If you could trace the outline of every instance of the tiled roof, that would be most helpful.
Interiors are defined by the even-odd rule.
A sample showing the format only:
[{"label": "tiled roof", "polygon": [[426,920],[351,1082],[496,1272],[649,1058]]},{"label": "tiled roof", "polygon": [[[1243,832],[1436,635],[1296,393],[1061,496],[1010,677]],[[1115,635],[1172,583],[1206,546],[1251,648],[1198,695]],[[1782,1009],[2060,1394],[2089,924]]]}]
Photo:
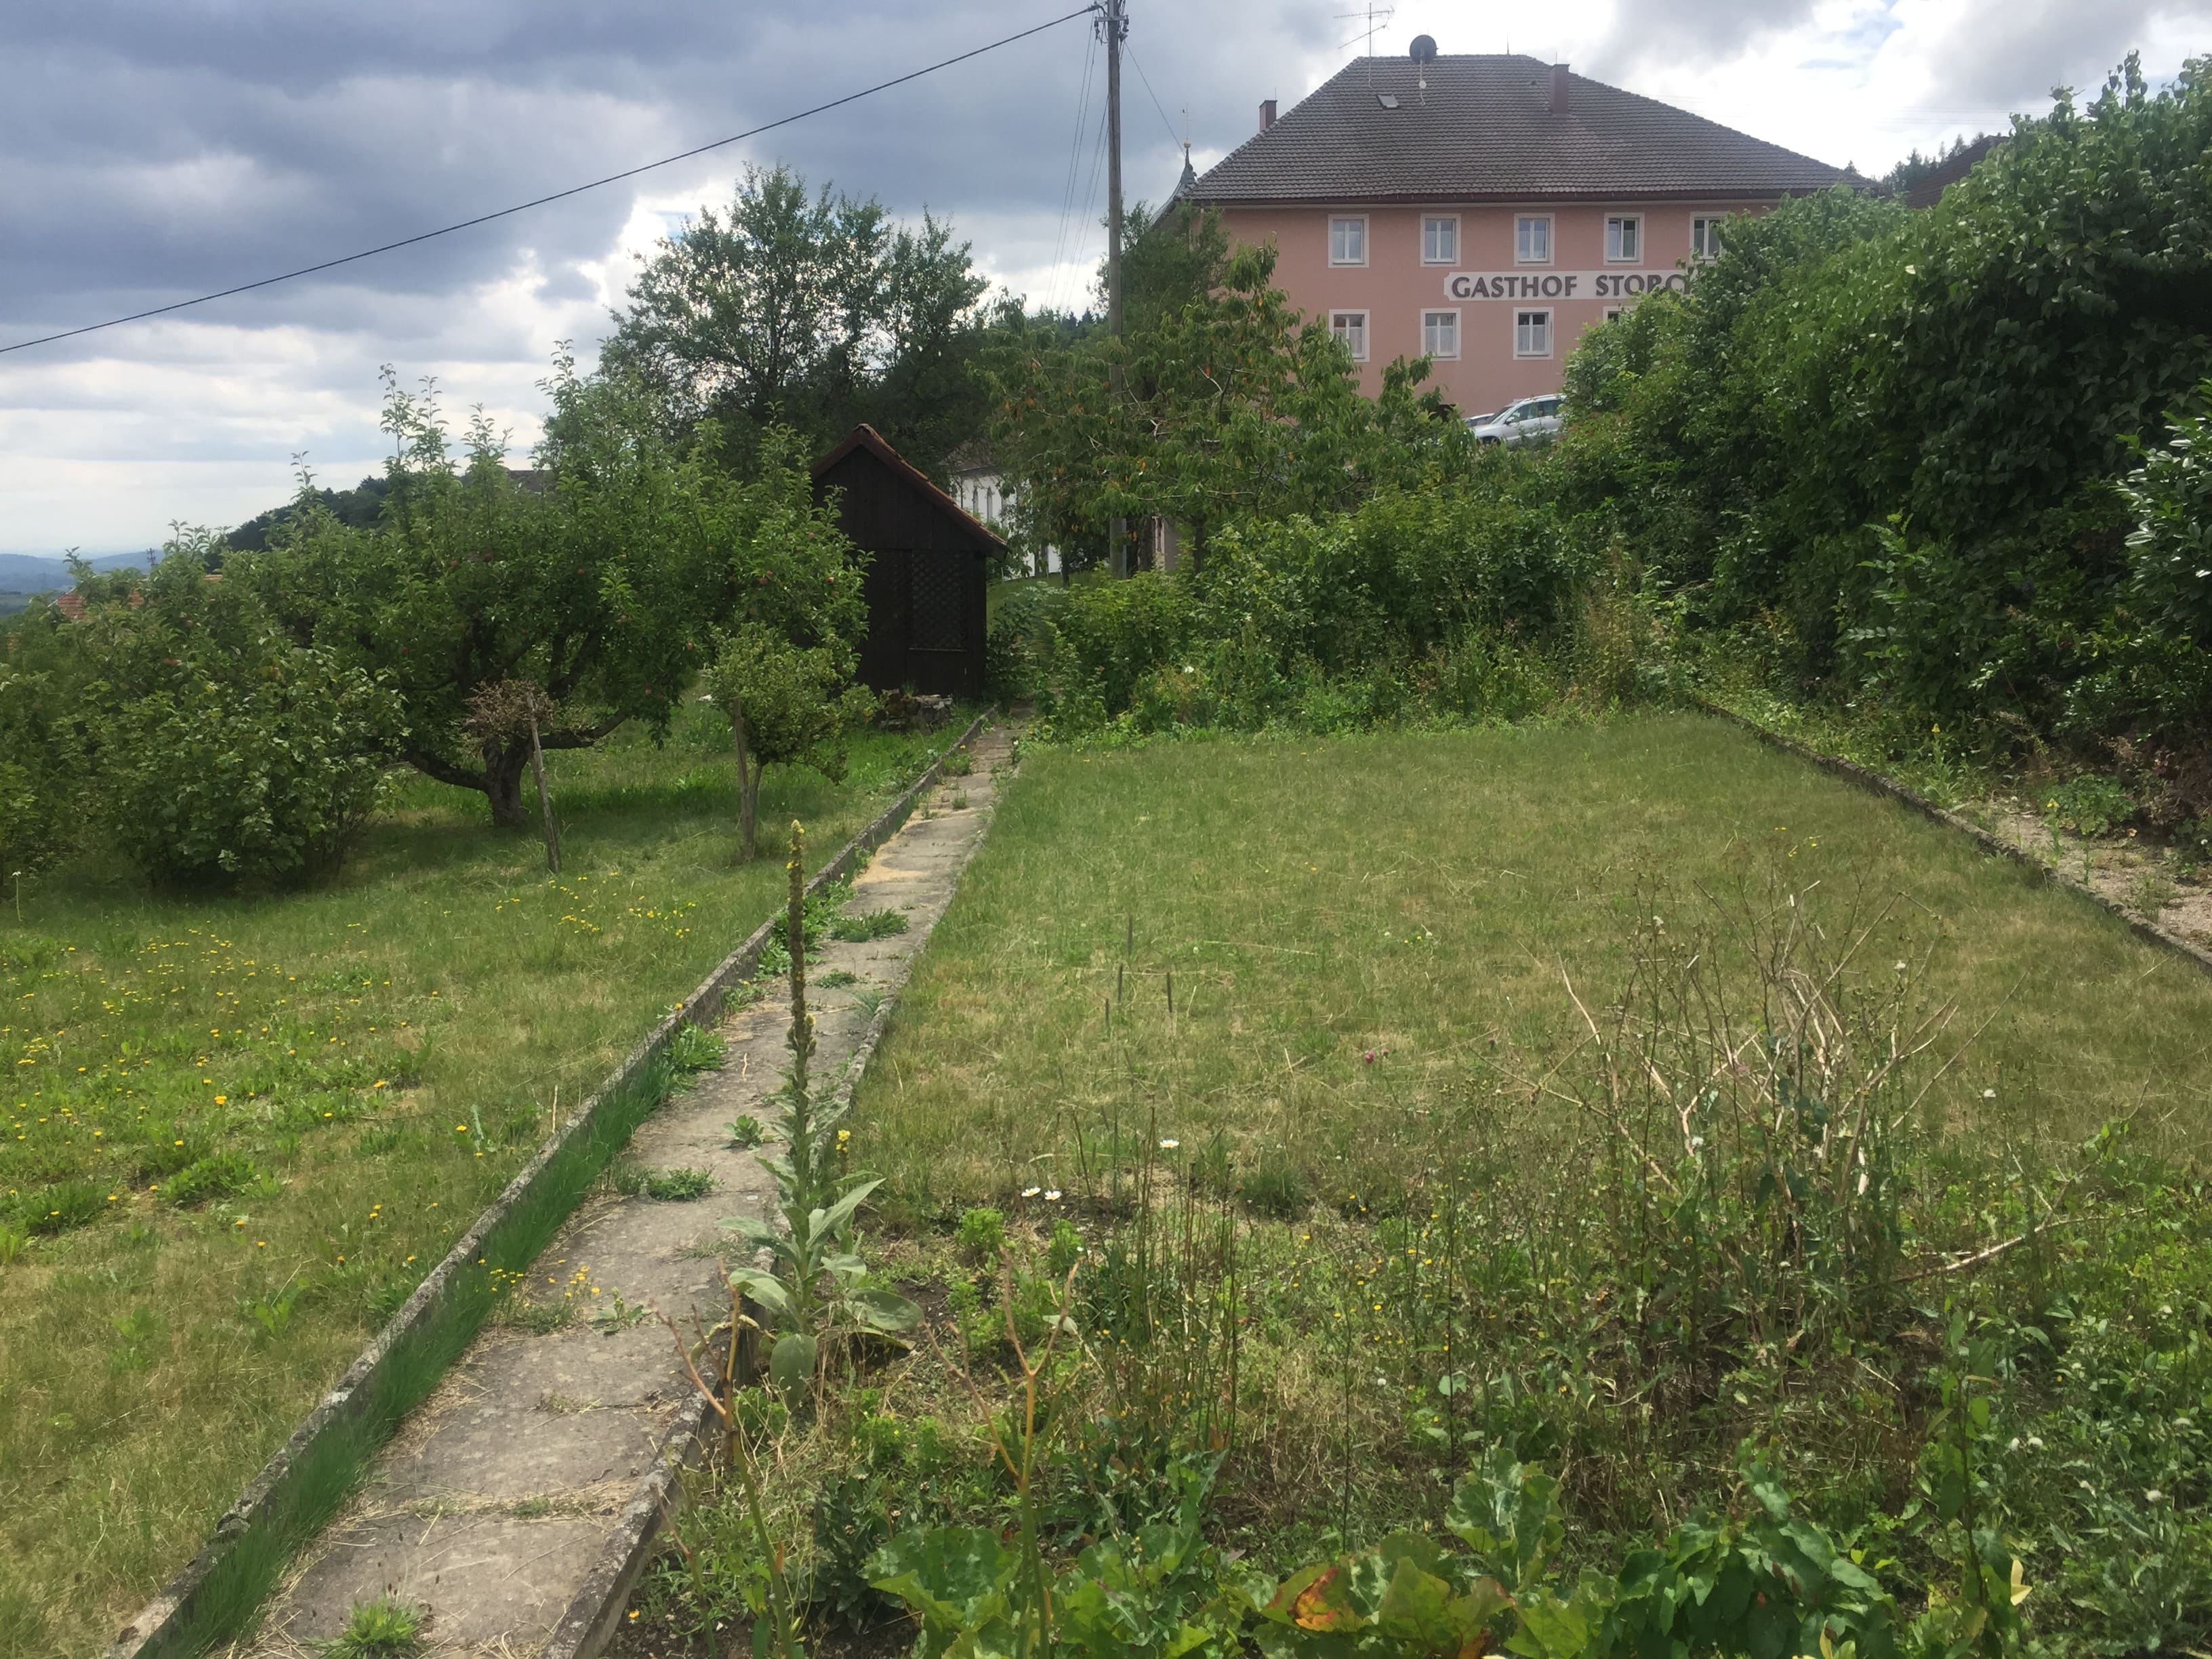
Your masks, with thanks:
[{"label": "tiled roof", "polygon": [[1656,100],[1571,74],[1565,112],[1549,109],[1553,66],[1525,55],[1438,56],[1422,66],[1406,58],[1360,58],[1206,173],[1188,193],[1207,205],[1302,201],[1620,199],[1652,197],[1712,200],[1768,198],[1820,190],[1857,176]]}]

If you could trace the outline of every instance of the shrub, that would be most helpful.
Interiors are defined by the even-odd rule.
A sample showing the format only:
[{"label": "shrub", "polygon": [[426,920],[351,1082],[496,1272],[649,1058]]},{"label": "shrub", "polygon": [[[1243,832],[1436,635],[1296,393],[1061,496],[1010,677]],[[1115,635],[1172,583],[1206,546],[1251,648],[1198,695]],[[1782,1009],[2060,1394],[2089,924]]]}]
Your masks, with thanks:
[{"label": "shrub", "polygon": [[2127,733],[2177,742],[2212,712],[2212,586],[2203,581],[2206,484],[2190,457],[2203,434],[2185,420],[2118,493],[2132,449],[2212,368],[2212,328],[2194,301],[2206,269],[2195,228],[2212,209],[2212,183],[2197,163],[2212,137],[2212,89],[2202,59],[2154,97],[2130,59],[2085,106],[2063,94],[2047,118],[2024,120],[1931,210],[1834,191],[1733,225],[1725,250],[1686,296],[1662,296],[1591,332],[1568,366],[1570,425],[1541,470],[1599,537],[1620,530],[1664,583],[1687,595],[1697,623],[1779,620],[1780,672],[1887,714],[2016,744],[2058,732],[2090,744]]},{"label": "shrub", "polygon": [[401,726],[398,701],[380,682],[319,648],[297,647],[283,637],[253,596],[207,575],[199,539],[180,538],[158,568],[143,578],[109,577],[92,596],[77,641],[90,672],[82,721],[94,819],[100,834],[157,881],[171,884],[295,881],[331,872],[376,805]]}]

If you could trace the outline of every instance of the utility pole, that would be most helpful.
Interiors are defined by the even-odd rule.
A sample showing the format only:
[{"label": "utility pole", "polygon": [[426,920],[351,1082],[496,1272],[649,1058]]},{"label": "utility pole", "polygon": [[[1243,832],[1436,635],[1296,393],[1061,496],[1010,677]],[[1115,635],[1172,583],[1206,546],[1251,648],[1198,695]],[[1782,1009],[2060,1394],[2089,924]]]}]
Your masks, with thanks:
[{"label": "utility pole", "polygon": [[[1109,337],[1117,343],[1123,336],[1123,283],[1122,264],[1123,209],[1121,172],[1121,45],[1127,32],[1127,0],[1103,0],[1103,22],[1107,52],[1108,217],[1107,256],[1108,323]],[[1109,520],[1109,573],[1116,578],[1129,575],[1132,568],[1126,521],[1117,515]],[[1117,361],[1112,368],[1112,393],[1117,403],[1122,392],[1121,367]]]}]

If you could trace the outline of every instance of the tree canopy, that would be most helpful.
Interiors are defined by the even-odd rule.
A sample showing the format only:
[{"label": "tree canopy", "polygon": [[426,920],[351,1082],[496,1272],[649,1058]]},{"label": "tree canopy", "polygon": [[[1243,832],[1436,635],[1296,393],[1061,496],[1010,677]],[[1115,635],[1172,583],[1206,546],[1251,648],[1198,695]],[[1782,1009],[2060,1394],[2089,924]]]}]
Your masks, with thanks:
[{"label": "tree canopy", "polygon": [[788,426],[818,450],[865,419],[924,471],[939,471],[945,454],[981,423],[981,395],[970,374],[986,283],[947,222],[925,212],[919,228],[895,224],[880,204],[824,188],[812,194],[799,174],[781,167],[747,169],[726,210],[707,207],[646,260],[606,346],[605,362],[639,372],[665,390],[680,418],[714,422],[734,463],[749,467],[769,427]]},{"label": "tree canopy", "polygon": [[711,650],[710,629],[733,618],[760,620],[806,646],[848,632],[861,597],[851,546],[812,502],[810,483],[788,434],[763,434],[758,477],[735,479],[710,458],[714,434],[675,439],[652,391],[623,371],[582,379],[564,356],[545,385],[553,405],[534,473],[520,478],[507,469],[504,440],[480,414],[469,423],[463,455],[453,456],[434,390],[415,395],[389,382],[383,423],[396,441],[383,515],[373,527],[347,526],[324,507],[305,479],[297,510],[264,551],[233,555],[227,574],[263,596],[293,638],[333,652],[389,683],[407,709],[401,759],[435,779],[487,793],[498,822],[521,824],[528,738],[472,730],[469,702],[483,687],[518,679],[538,684],[562,713],[539,738],[546,750],[587,747],[633,719],[660,731]]}]

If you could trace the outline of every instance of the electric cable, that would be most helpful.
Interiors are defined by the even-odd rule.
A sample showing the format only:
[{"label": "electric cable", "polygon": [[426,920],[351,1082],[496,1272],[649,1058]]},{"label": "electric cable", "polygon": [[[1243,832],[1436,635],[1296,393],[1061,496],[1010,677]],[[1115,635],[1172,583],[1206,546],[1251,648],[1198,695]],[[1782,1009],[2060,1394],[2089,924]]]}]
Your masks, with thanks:
[{"label": "electric cable", "polygon": [[1066,249],[1084,137],[1088,126],[1088,102],[1096,64],[1097,40],[1095,31],[1089,35],[1067,167],[1055,234],[1048,305],[1056,307],[1060,286],[1060,264]]},{"label": "electric cable", "polygon": [[1152,88],[1133,48],[1126,47],[1132,64],[1137,70],[1139,78],[1160,117],[1172,143],[1180,146],[1185,142],[1176,131],[1174,126]]},{"label": "electric cable", "polygon": [[440,228],[268,277],[102,321],[0,346],[0,356],[152,318],[325,271],[504,218],[716,150],[872,95],[1014,43],[1097,10],[1097,4],[1089,4],[1056,18],[866,88],[741,132],[606,176]]}]

